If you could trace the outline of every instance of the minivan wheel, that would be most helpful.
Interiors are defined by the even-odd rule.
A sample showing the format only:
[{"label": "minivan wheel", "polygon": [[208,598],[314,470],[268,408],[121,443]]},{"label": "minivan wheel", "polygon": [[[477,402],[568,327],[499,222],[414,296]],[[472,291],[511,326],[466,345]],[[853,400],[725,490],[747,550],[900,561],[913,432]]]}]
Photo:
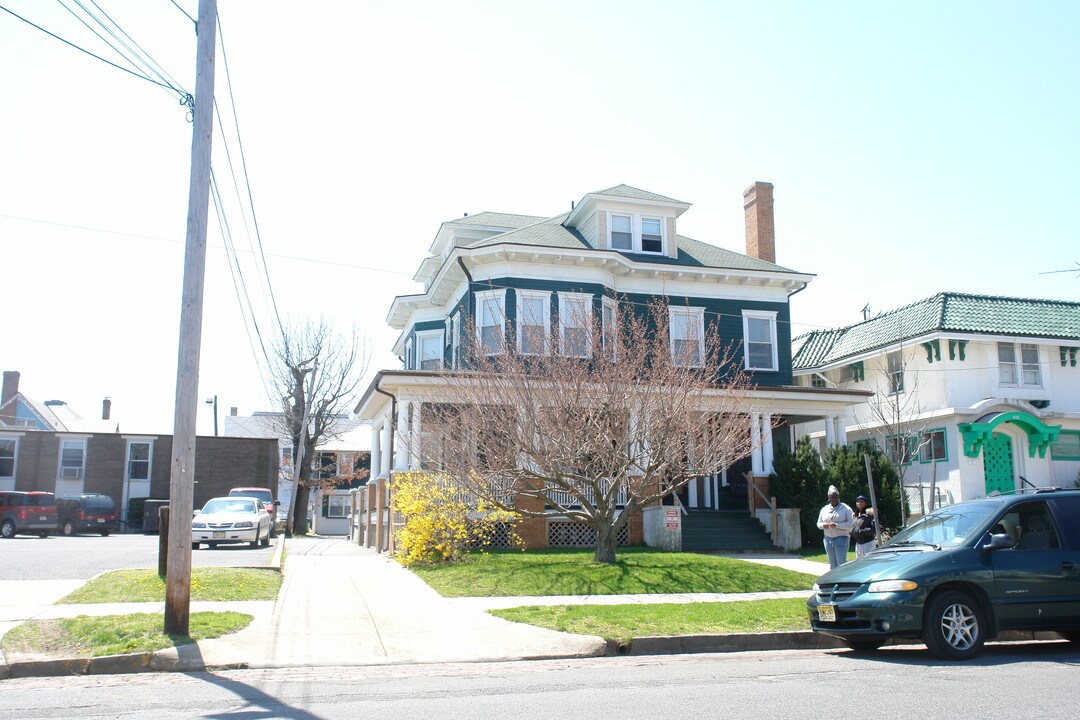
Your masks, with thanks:
[{"label": "minivan wheel", "polygon": [[105,537],[109,536],[109,535],[111,531],[106,529],[104,529],[100,531],[100,536]]},{"label": "minivan wheel", "polygon": [[986,623],[982,609],[968,594],[957,591],[947,591],[933,598],[924,611],[923,633],[922,638],[930,652],[937,657],[948,660],[967,660],[979,653],[985,641],[984,631]]},{"label": "minivan wheel", "polygon": [[877,638],[846,638],[842,640],[843,644],[851,650],[857,653],[864,653],[873,652],[877,650],[884,644],[885,640]]},{"label": "minivan wheel", "polygon": [[16,528],[14,524],[11,520],[5,520],[0,526],[0,536],[7,539],[14,538],[16,534]]},{"label": "minivan wheel", "polygon": [[65,536],[72,536],[75,530],[74,525],[69,519],[63,523],[61,532]]}]

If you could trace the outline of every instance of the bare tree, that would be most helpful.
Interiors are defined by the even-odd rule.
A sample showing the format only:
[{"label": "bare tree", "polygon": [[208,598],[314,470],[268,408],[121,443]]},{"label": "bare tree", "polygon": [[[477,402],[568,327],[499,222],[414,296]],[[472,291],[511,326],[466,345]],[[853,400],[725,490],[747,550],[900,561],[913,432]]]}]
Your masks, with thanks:
[{"label": "bare tree", "polygon": [[[311,460],[315,458],[315,448],[323,442],[336,438],[335,422],[349,417],[356,390],[367,369],[370,353],[366,343],[354,328],[348,335],[336,333],[321,317],[318,322],[306,321],[287,326],[273,352],[277,362],[271,369],[273,389],[278,395],[282,410],[277,431],[291,439],[295,461],[299,460],[300,482],[292,501],[296,510],[291,531],[298,534],[306,534],[306,508],[311,485]],[[314,385],[309,391],[309,377],[316,369]],[[308,417],[307,430],[303,433],[306,408]]]},{"label": "bare tree", "polygon": [[923,449],[931,446],[931,438],[927,433],[928,423],[923,417],[925,408],[920,399],[920,375],[909,371],[913,355],[918,349],[901,345],[897,350],[886,354],[873,395],[866,403],[866,420],[859,425],[871,430],[883,451],[894,465],[898,474],[902,522],[910,513],[910,498],[906,497],[905,476],[907,468],[920,458]]},{"label": "bare tree", "polygon": [[713,322],[705,329],[702,316],[673,305],[674,335],[669,334],[669,306],[658,302],[645,309],[624,302],[596,308],[589,302],[560,307],[558,332],[548,332],[542,317],[529,318],[519,305],[522,327],[490,332],[489,326],[465,328],[461,372],[449,372],[432,402],[422,404],[418,454],[426,468],[440,471],[475,499],[523,517],[561,516],[585,524],[596,533],[596,561],[613,564],[618,534],[632,517],[699,477],[719,472],[761,443],[749,433],[752,383],[742,368],[740,347],[722,345]]}]

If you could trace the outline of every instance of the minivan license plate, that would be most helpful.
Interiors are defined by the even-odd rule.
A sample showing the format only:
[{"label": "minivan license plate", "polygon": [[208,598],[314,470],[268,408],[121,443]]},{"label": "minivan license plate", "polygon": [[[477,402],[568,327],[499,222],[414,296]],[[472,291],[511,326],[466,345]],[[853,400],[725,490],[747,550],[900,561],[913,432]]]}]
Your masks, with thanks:
[{"label": "minivan license plate", "polygon": [[46,515],[43,515],[39,516],[39,521],[47,521],[48,517]]},{"label": "minivan license plate", "polygon": [[818,608],[819,620],[823,622],[835,622],[836,618],[835,613],[835,606],[831,605],[820,605]]},{"label": "minivan license plate", "polygon": [[224,538],[225,536],[225,532],[223,531],[214,531],[213,534],[213,538]]}]

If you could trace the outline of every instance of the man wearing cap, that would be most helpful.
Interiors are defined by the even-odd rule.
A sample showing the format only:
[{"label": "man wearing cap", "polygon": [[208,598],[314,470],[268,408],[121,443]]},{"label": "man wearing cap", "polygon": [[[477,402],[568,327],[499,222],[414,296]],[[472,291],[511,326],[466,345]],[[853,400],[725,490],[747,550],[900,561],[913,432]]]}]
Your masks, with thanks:
[{"label": "man wearing cap", "polygon": [[851,535],[855,543],[855,553],[857,559],[862,557],[875,548],[876,544],[875,540],[876,536],[874,524],[874,509],[868,506],[868,500],[865,496],[861,495],[856,498],[855,515]]},{"label": "man wearing cap", "polygon": [[824,544],[831,570],[846,562],[851,529],[854,519],[852,508],[840,502],[838,489],[834,486],[830,486],[828,490],[828,503],[821,509],[816,526],[824,531]]}]

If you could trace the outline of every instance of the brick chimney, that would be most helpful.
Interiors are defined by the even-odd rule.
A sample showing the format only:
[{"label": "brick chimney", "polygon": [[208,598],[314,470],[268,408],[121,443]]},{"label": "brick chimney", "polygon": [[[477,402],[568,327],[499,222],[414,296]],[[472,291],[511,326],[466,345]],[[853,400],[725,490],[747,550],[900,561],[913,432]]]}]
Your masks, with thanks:
[{"label": "brick chimney", "polygon": [[111,401],[109,397],[103,398],[102,407],[102,420],[109,420],[111,413]]},{"label": "brick chimney", "polygon": [[773,200],[773,187],[771,183],[758,181],[744,191],[744,203],[746,238],[746,255],[773,263],[776,263]]},{"label": "brick chimney", "polygon": [[10,425],[14,425],[16,408],[13,399],[19,392],[19,387],[20,373],[17,371],[4,371],[0,393],[0,421]]}]

